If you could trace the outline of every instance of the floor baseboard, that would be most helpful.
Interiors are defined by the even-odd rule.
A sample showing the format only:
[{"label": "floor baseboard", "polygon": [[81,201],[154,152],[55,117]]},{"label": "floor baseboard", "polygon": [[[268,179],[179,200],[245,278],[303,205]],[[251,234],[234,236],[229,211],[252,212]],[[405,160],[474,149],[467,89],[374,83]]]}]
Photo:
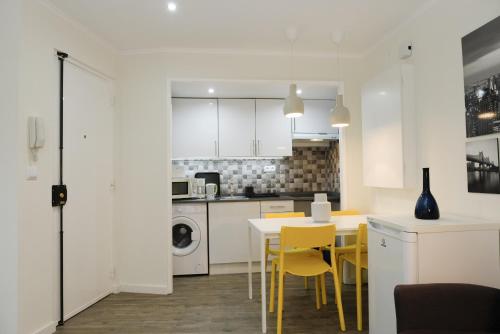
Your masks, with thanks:
[{"label": "floor baseboard", "polygon": [[154,294],[161,294],[165,295],[170,293],[169,289],[168,289],[167,285],[148,285],[128,284],[120,284],[118,288],[119,292],[137,293]]},{"label": "floor baseboard", "polygon": [[57,324],[54,320],[53,322],[51,322],[39,329],[33,332],[33,334],[50,334],[55,333]]}]

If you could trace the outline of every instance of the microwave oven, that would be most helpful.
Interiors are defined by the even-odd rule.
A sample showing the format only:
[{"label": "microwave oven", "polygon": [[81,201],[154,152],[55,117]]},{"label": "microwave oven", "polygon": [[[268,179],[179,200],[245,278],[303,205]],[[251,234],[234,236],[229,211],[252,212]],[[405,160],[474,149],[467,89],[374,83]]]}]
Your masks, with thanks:
[{"label": "microwave oven", "polygon": [[181,199],[190,198],[194,197],[193,192],[193,183],[191,178],[173,178],[172,181],[172,198],[175,199]]}]

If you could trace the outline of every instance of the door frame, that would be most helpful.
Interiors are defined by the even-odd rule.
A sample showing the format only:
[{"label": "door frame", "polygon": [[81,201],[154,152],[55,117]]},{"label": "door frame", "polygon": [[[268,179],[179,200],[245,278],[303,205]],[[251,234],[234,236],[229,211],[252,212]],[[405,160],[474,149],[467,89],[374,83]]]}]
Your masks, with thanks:
[{"label": "door frame", "polygon": [[[167,172],[167,235],[167,240],[172,241],[172,191],[171,187],[172,179],[172,88],[172,83],[177,82],[230,82],[261,83],[284,83],[289,84],[290,80],[257,80],[235,79],[199,78],[171,78],[167,77],[166,81],[167,123],[167,136],[169,144],[167,146],[167,164],[166,168]],[[340,190],[341,210],[349,207],[346,184],[348,171],[346,171],[346,142],[347,138],[344,128],[339,128],[339,148],[340,170]],[[173,293],[173,264],[172,243],[168,242],[166,247],[168,268],[167,285],[167,294]],[[337,87],[338,91],[343,93],[345,85],[343,81],[327,80],[294,80],[298,84],[302,83],[307,84],[320,84],[329,85]]]}]

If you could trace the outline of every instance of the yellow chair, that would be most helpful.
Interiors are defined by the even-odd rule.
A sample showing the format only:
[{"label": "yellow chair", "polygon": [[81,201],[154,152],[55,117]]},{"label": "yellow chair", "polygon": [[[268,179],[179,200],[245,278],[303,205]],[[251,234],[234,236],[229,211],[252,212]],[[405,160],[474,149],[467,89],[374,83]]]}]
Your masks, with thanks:
[{"label": "yellow chair", "polygon": [[[284,287],[284,278],[287,273],[298,276],[309,277],[315,277],[316,297],[316,307],[320,309],[320,281],[324,274],[330,272],[333,277],[336,301],[339,317],[340,329],[345,332],[345,323],[340,291],[340,284],[337,269],[336,262],[332,261],[330,265],[323,260],[322,249],[327,246],[331,246],[335,245],[336,225],[327,225],[318,227],[291,227],[283,226],[281,230],[280,249],[279,257],[272,260],[271,293],[270,311],[274,313],[274,292],[275,288],[276,272],[278,268],[279,280],[277,326],[277,334],[282,333],[282,322]],[[295,248],[310,249],[304,252],[289,253],[285,251],[290,248]]]},{"label": "yellow chair", "polygon": [[346,261],[354,265],[356,269],[356,293],[357,315],[357,327],[358,331],[362,331],[362,297],[361,290],[362,282],[361,269],[368,269],[367,234],[367,224],[360,224],[358,230],[355,247],[355,253],[345,253],[339,256],[339,274],[341,278],[342,272],[343,262]]},{"label": "yellow chair", "polygon": [[[305,212],[282,212],[280,213],[265,213],[263,217],[267,219],[272,218],[280,218],[301,217],[305,217]],[[279,256],[280,249],[275,249],[270,247],[270,239],[266,239],[265,250],[265,260],[266,272],[267,270],[267,264],[269,255]],[[300,252],[308,249],[290,249],[285,252]],[[306,276],[304,279],[304,285],[307,290],[308,287],[308,281]]]},{"label": "yellow chair", "polygon": [[[338,264],[338,257],[343,254],[348,253],[354,253],[356,248],[356,247],[355,243],[349,245],[338,247],[337,246],[335,250],[336,256],[336,260]],[[332,211],[330,216],[345,216],[360,215],[359,211],[355,209],[351,209],[347,210]],[[346,236],[346,240],[348,243],[351,236]],[[342,276],[340,276],[341,281],[342,280]]]},{"label": "yellow chair", "polygon": [[356,215],[360,215],[360,213],[358,210],[354,209],[348,209],[350,210],[345,210],[331,211],[331,216],[343,216]]}]

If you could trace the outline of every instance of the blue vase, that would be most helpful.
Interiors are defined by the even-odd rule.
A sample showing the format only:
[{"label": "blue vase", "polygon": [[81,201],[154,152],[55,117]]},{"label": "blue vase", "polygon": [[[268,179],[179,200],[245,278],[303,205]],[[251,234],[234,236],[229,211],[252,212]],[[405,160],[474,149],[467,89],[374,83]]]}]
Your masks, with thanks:
[{"label": "blue vase", "polygon": [[439,209],[437,203],[430,190],[429,172],[429,168],[423,168],[423,190],[420,196],[417,201],[415,209],[415,218],[419,219],[430,220],[436,220],[440,218]]}]

